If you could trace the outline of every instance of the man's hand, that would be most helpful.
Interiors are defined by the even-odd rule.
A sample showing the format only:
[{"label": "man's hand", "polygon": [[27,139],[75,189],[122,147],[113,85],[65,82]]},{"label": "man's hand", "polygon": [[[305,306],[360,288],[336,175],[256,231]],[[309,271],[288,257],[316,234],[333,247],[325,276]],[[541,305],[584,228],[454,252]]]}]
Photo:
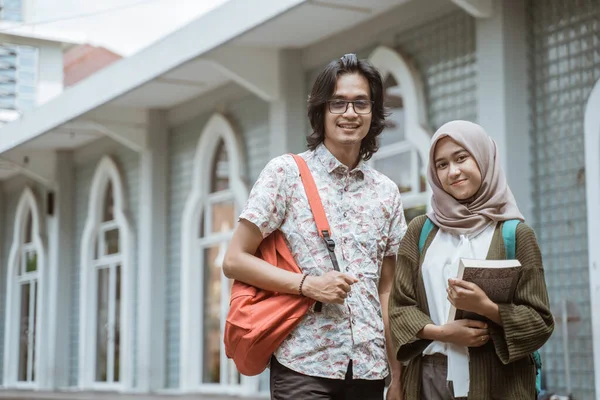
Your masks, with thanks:
[{"label": "man's hand", "polygon": [[481,321],[462,319],[445,324],[440,327],[440,341],[466,347],[480,347],[487,343],[490,338],[489,331],[487,328],[487,324]]},{"label": "man's hand", "polygon": [[386,396],[386,400],[403,400],[404,398],[402,391],[402,387],[400,381],[396,379],[392,379],[392,380],[387,390]]},{"label": "man's hand", "polygon": [[302,291],[304,295],[322,303],[344,304],[346,298],[351,290],[351,285],[359,281],[355,277],[335,271],[331,271],[321,276],[307,276],[302,287]]}]

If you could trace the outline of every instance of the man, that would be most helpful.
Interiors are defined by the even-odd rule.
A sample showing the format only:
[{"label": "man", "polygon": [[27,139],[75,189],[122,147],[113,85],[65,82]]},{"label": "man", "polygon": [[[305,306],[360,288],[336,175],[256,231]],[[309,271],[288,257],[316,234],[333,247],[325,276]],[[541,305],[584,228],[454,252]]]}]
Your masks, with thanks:
[{"label": "man", "polygon": [[[388,374],[388,358],[392,377],[387,399],[401,399],[400,380],[400,366],[393,353],[390,339],[386,356],[386,338],[390,337],[387,318],[388,299],[394,275],[395,260],[400,241],[407,229],[398,187],[389,179],[364,163],[378,150],[377,137],[384,128],[385,116],[382,79],[378,71],[368,62],[349,54],[330,63],[316,79],[309,100],[308,113],[313,132],[307,139],[309,150],[301,155],[306,161],[317,185],[336,245],[335,251],[341,272],[334,271],[327,249],[318,234],[295,162],[289,154],[270,160],[255,184],[241,216],[224,260],[224,272],[226,276],[266,290],[307,296],[323,303],[322,311],[311,310],[275,353],[271,361],[271,399],[303,399],[378,400],[383,398],[384,379]],[[296,274],[277,268],[254,256],[262,240],[277,229],[282,232],[303,274]]]}]

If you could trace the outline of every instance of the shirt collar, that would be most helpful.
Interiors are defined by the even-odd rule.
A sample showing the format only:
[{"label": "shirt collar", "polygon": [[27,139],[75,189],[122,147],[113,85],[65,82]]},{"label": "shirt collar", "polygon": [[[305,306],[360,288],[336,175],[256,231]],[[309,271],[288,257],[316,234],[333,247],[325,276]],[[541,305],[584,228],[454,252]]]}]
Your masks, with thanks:
[{"label": "shirt collar", "polygon": [[[328,173],[339,172],[345,175],[348,171],[348,167],[341,162],[334,156],[331,153],[323,143],[320,143],[315,150],[315,155],[317,159],[321,162],[326,169]],[[351,174],[355,173],[359,173],[364,177],[365,172],[368,166],[362,158],[361,158],[358,164],[354,169],[350,171]]]}]

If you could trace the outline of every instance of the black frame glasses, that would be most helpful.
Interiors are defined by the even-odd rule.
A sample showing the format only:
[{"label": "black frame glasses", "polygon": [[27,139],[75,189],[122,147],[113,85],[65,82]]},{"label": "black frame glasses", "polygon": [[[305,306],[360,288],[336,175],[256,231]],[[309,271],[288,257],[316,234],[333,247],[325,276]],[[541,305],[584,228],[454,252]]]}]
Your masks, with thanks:
[{"label": "black frame glasses", "polygon": [[[370,114],[374,105],[374,101],[361,99],[352,101],[348,100],[339,99],[327,100],[329,112],[332,114],[343,114],[347,112],[349,104],[352,103],[353,109],[356,114],[363,115]],[[337,108],[335,103],[339,103]],[[365,107],[366,108],[361,108],[361,105]],[[333,103],[333,109],[331,108]],[[343,106],[343,111],[341,110]],[[359,104],[359,107],[356,105]]]}]

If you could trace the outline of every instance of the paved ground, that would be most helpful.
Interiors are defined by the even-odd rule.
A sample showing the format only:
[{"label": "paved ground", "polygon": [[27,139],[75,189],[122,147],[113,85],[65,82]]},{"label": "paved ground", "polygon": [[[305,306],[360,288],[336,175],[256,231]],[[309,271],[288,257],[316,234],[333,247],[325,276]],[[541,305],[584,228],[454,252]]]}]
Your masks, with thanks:
[{"label": "paved ground", "polygon": [[148,395],[126,394],[102,393],[88,393],[54,392],[50,393],[38,392],[34,393],[21,391],[4,391],[0,389],[0,399],[3,400],[265,400],[265,398],[256,398],[229,396],[222,396],[198,394],[192,395]]}]

